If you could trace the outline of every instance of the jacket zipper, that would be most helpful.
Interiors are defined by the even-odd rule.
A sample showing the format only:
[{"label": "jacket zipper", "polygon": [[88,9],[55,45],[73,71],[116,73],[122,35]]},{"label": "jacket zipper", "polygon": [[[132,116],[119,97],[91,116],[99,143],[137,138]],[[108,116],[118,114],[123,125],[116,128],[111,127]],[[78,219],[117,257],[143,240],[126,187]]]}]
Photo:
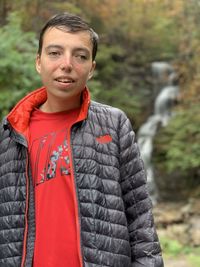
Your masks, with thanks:
[{"label": "jacket zipper", "polygon": [[69,148],[70,166],[70,167],[72,171],[71,173],[72,177],[71,177],[73,181],[73,195],[75,207],[76,222],[77,236],[78,250],[78,254],[80,261],[80,267],[82,267],[84,266],[83,259],[81,241],[81,235],[80,226],[81,224],[79,214],[80,216],[80,210],[78,200],[78,196],[77,187],[75,179],[75,175],[76,171],[74,168],[74,162],[72,150],[71,135],[71,128],[70,126],[68,133],[68,137],[70,142],[68,143],[70,144]]},{"label": "jacket zipper", "polygon": [[21,263],[21,267],[24,267],[25,266],[26,250],[27,241],[28,231],[28,210],[29,196],[28,198],[29,194],[29,187],[28,170],[28,153],[26,150],[26,159],[27,157],[26,166],[26,178],[27,182],[26,191],[26,202],[25,219],[25,229],[24,233],[23,248],[22,259]]}]

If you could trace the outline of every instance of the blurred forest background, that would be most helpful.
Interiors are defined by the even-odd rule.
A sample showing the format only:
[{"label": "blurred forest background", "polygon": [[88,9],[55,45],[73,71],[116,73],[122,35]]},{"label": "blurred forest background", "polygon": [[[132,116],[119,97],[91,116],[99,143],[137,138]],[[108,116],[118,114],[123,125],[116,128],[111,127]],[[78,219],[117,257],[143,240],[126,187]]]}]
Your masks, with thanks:
[{"label": "blurred forest background", "polygon": [[[161,230],[162,247],[167,259],[184,255],[187,266],[200,266],[199,252],[200,240],[200,209],[195,208],[200,198],[200,43],[200,0],[194,0],[67,0],[0,0],[0,118],[4,116],[23,95],[42,85],[35,70],[34,62],[37,49],[39,31],[46,20],[51,16],[61,11],[66,11],[78,14],[89,22],[100,35],[100,44],[97,59],[97,67],[94,78],[89,83],[93,99],[118,107],[125,111],[130,119],[136,132],[153,112],[153,105],[156,96],[154,79],[152,75],[152,62],[166,62],[173,66],[178,76],[180,91],[174,110],[175,114],[170,120],[166,127],[160,127],[154,139],[153,161],[157,175],[158,190],[160,195],[159,203],[163,205],[160,209],[155,207],[156,222]],[[191,211],[195,218],[195,236],[199,236],[198,240],[191,240]],[[174,230],[174,236],[162,237],[162,231],[167,229],[171,234]],[[175,265],[171,262],[170,267],[177,266],[182,267],[181,263]],[[176,205],[180,205],[179,218]],[[164,207],[169,209],[162,215]],[[178,235],[182,236],[178,240],[174,240]],[[184,239],[183,236],[188,230],[188,234]]]}]

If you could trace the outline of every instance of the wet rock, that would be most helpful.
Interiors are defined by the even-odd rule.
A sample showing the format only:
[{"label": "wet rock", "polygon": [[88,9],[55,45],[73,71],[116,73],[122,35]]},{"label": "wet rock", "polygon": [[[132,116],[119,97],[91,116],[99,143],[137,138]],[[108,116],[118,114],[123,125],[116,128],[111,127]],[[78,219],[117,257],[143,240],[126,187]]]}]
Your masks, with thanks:
[{"label": "wet rock", "polygon": [[168,237],[171,239],[178,240],[181,244],[185,245],[194,246],[200,246],[200,199],[189,199],[188,203],[184,202],[175,203],[173,202],[166,202],[157,204],[154,208],[154,213],[155,223],[157,227],[159,235]]},{"label": "wet rock", "polygon": [[194,246],[200,246],[200,216],[198,216],[194,215],[189,221],[188,228],[189,242]]}]

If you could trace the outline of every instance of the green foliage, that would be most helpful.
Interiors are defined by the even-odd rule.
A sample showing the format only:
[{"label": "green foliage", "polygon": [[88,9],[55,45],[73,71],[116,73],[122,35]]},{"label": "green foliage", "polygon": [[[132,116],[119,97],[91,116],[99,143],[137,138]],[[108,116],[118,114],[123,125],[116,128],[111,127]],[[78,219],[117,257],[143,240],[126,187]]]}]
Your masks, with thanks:
[{"label": "green foliage", "polygon": [[[200,257],[198,253],[198,255],[193,253],[192,252],[190,256],[189,254],[189,258],[188,256],[190,263],[191,261],[192,266],[197,267],[199,267],[200,265]],[[198,252],[199,254],[200,252],[200,251]]]},{"label": "green foliage", "polygon": [[155,149],[158,153],[155,153],[155,163],[164,165],[164,166],[169,173],[174,171],[178,169],[183,172],[190,172],[190,170],[198,172],[200,165],[200,145],[199,141],[200,139],[200,110],[199,105],[190,105],[188,108],[177,112],[176,116],[172,119],[166,128],[162,128],[155,141]]},{"label": "green foliage", "polygon": [[170,60],[175,58],[178,52],[179,40],[177,37],[178,26],[174,18],[172,18],[160,16],[161,17],[157,17],[156,21],[154,21],[154,25],[153,26],[151,30],[150,28],[151,36],[151,45],[152,49],[150,50],[151,52],[151,56],[156,57],[159,53],[159,59]]},{"label": "green foliage", "polygon": [[98,101],[112,105],[117,107],[121,109],[126,112],[130,119],[134,120],[141,110],[141,96],[142,96],[141,92],[137,93],[135,89],[127,69],[126,60],[125,62],[126,55],[125,50],[121,47],[117,45],[108,45],[104,44],[100,46],[99,52],[97,55],[97,68],[96,75],[95,79],[99,81],[101,86],[97,91],[96,97]]},{"label": "green foliage", "polygon": [[99,79],[94,78],[90,80],[89,79],[87,86],[89,87],[92,98],[94,100],[98,101],[98,95],[100,90],[102,90],[102,85],[101,81],[97,80]]},{"label": "green foliage", "polygon": [[183,245],[180,244],[177,240],[173,240],[166,237],[160,237],[160,241],[163,253],[164,253],[171,256],[176,256],[183,252]]},{"label": "green foliage", "polygon": [[39,77],[36,72],[34,64],[36,52],[36,43],[35,34],[30,32],[23,32],[20,27],[21,23],[19,17],[15,13],[11,13],[9,17],[9,23],[0,29],[0,85],[1,105],[0,110],[1,116],[8,112],[8,111],[16,102],[20,98],[28,91],[32,90],[40,84]]},{"label": "green foliage", "polygon": [[97,63],[97,67],[98,73],[96,78],[98,79],[102,79],[104,83],[105,83],[112,86],[113,82],[116,82],[116,78],[120,79],[117,76],[118,73],[120,76],[120,66],[121,64],[120,59],[123,59],[125,53],[122,47],[119,46],[115,44],[111,45],[104,43],[106,44],[102,44],[99,46],[99,50],[97,54],[97,60],[96,58]]},{"label": "green foliage", "polygon": [[179,41],[177,33],[179,29],[176,16],[170,15],[170,10],[163,1],[124,0],[125,1],[118,1],[118,8],[110,10],[110,17],[104,21],[105,28],[111,38],[111,41],[119,44],[126,49],[126,51],[130,57],[133,53],[138,63],[143,63],[150,62],[156,59],[163,60],[169,60],[174,58],[178,51]]},{"label": "green foliage", "polygon": [[164,258],[168,259],[166,258],[178,259],[184,256],[185,260],[189,263],[194,267],[199,267],[200,265],[200,247],[195,247],[187,246],[180,244],[177,240],[171,239],[165,236],[159,237],[161,245]]},{"label": "green foliage", "polygon": [[140,95],[133,94],[133,87],[129,82],[128,80],[124,79],[120,80],[122,81],[118,81],[118,84],[113,84],[111,88],[104,86],[102,86],[100,91],[99,91],[97,95],[97,99],[102,102],[115,106],[121,109],[125,112],[126,112],[129,117],[132,121],[135,121],[137,116],[139,113],[141,109],[141,105],[140,104],[141,102]]}]

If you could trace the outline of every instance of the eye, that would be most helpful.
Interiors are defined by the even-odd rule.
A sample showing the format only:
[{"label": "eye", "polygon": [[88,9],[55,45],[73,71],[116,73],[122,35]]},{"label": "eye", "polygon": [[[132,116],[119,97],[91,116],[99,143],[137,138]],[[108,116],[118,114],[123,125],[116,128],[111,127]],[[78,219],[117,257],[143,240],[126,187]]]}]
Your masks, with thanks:
[{"label": "eye", "polygon": [[77,60],[82,62],[87,60],[88,59],[87,55],[83,54],[76,54],[75,57]]},{"label": "eye", "polygon": [[57,51],[49,51],[48,54],[50,57],[57,57],[61,55],[61,52]]}]

